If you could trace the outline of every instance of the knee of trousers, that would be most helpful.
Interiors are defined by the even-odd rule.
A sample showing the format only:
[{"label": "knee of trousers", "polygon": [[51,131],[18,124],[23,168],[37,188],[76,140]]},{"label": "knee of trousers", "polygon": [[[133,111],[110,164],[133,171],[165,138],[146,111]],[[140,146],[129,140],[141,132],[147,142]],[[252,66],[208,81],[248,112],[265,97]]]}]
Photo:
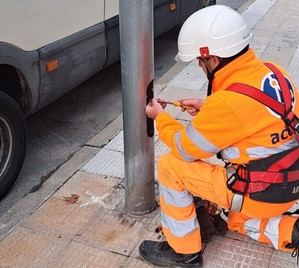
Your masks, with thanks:
[{"label": "knee of trousers", "polygon": [[158,160],[157,166],[158,178],[157,178],[159,182],[163,182],[163,178],[164,179],[166,178],[165,174],[170,174],[171,169],[170,160],[171,162],[170,158],[173,157],[169,154],[171,153],[168,153],[164,155]]}]

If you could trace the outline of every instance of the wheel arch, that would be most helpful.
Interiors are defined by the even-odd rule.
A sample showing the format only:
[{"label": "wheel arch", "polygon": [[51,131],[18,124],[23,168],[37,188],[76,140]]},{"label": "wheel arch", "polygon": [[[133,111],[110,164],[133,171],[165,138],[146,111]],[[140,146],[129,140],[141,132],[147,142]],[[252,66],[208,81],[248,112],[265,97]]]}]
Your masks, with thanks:
[{"label": "wheel arch", "polygon": [[25,114],[32,113],[38,105],[39,97],[39,80],[38,61],[39,59],[37,51],[32,51],[28,52],[21,49],[10,44],[0,42],[0,90],[4,92],[13,98],[20,106]]},{"label": "wheel arch", "polygon": [[2,64],[0,66],[0,90],[2,91],[11,97],[16,100],[16,101],[20,106],[24,112],[25,114],[29,109],[30,111],[28,103],[29,97],[26,95],[28,91],[27,88],[27,84],[23,75],[18,69],[10,65]]}]

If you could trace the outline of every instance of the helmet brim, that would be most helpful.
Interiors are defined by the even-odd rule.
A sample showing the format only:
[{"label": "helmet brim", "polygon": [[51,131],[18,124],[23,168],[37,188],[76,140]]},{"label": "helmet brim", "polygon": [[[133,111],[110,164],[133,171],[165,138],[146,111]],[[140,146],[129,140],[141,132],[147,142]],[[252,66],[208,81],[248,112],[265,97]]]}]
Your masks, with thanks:
[{"label": "helmet brim", "polygon": [[196,57],[194,56],[185,56],[183,57],[179,55],[179,52],[175,57],[176,62],[185,62],[185,63],[193,61]]}]

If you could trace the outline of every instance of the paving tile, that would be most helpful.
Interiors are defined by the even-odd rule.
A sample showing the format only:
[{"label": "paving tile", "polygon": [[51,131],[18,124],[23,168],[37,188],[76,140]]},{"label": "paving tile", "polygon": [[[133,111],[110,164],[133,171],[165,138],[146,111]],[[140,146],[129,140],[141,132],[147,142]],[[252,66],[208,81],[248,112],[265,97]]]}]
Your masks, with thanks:
[{"label": "paving tile", "polygon": [[262,267],[260,268],[271,267],[269,265],[272,255],[273,249],[261,246],[232,239],[222,237],[214,236],[212,241],[208,243],[204,251],[203,257],[204,261],[204,268],[210,268],[208,267],[214,268],[218,267],[221,268],[228,267],[226,268],[239,267],[245,268]]},{"label": "paving tile", "polygon": [[[124,194],[118,187],[119,183],[118,179],[101,176],[84,172],[79,172],[68,182],[52,197],[37,210],[35,212],[32,216],[25,221],[22,225],[35,230],[43,231],[48,233],[63,234],[71,237],[77,235],[84,225],[88,223],[89,219],[95,214],[97,210],[102,209],[103,211],[112,210],[119,204]],[[71,195],[76,196],[75,200]]]},{"label": "paving tile", "polygon": [[299,83],[299,48],[297,48],[288,67],[287,69],[294,82],[298,89]]},{"label": "paving tile", "polygon": [[124,132],[122,129],[111,141],[104,146],[104,149],[109,150],[121,152],[124,152],[124,141],[123,143],[124,136]]},{"label": "paving tile", "polygon": [[69,197],[73,194],[79,195],[79,200],[75,203],[81,207],[90,206],[94,206],[97,208],[102,208],[110,210],[114,210],[119,204],[122,198],[124,193],[119,189],[119,179],[111,177],[98,175],[96,174],[80,171],[73,176],[71,180],[66,183],[54,196],[55,197],[64,201],[65,197]]},{"label": "paving tile", "polygon": [[152,268],[153,266],[138,258],[132,257],[131,257],[121,266],[119,267],[122,268]]},{"label": "paving tile", "polygon": [[84,146],[77,152],[73,155],[71,159],[58,168],[44,183],[42,187],[38,191],[27,194],[26,196],[17,202],[7,211],[1,215],[0,220],[0,239],[4,238],[8,232],[16,226],[25,218],[29,215],[38,207],[62,185],[71,178],[75,171],[82,166],[91,158],[96,154],[97,150],[96,148],[86,147]]},{"label": "paving tile", "polygon": [[89,221],[80,231],[80,236],[74,237],[75,240],[88,246],[95,247],[105,250],[112,251],[124,255],[129,256],[131,253],[140,242],[142,235],[144,231],[142,222],[138,221],[133,217],[120,213],[113,212],[109,213],[101,213],[104,211],[98,211]]},{"label": "paving tile", "polygon": [[22,225],[31,229],[48,233],[53,234],[62,235],[68,237],[72,237],[78,234],[80,229],[85,225],[95,212],[96,208],[94,206],[90,206],[80,207],[80,204],[71,204],[63,199],[57,198],[52,197],[44,204],[30,217],[22,223]]},{"label": "paving tile", "polygon": [[115,268],[120,267],[127,261],[127,257],[107,251],[99,250],[101,249],[86,246],[74,241],[72,241],[70,245],[64,250],[60,252],[60,258],[54,263],[53,268],[60,267],[70,267],[74,268],[78,267],[79,268],[83,267],[106,268]]},{"label": "paving tile", "polygon": [[69,240],[56,235],[52,235],[44,233],[38,232],[19,226],[13,231],[10,235],[0,242],[0,267],[35,268],[47,267],[51,267],[54,262],[58,257],[60,252],[64,250],[70,242]]},{"label": "paving tile", "polygon": [[275,4],[276,0],[264,0],[262,1],[254,1],[248,8],[248,9],[243,12],[242,15],[248,23],[250,28],[254,28],[271,8],[274,4]]},{"label": "paving tile", "polygon": [[261,56],[263,60],[267,61],[267,60],[275,62],[279,64],[285,68],[287,68],[290,63],[293,56],[296,50],[297,44],[297,40],[295,39],[289,39],[273,37],[270,43],[264,51]]}]

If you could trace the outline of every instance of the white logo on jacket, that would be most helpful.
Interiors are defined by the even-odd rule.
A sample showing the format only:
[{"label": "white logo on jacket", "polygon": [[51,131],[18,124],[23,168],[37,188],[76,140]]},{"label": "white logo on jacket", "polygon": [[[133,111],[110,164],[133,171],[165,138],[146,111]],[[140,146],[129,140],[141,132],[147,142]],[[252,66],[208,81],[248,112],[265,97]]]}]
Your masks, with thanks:
[{"label": "white logo on jacket", "polygon": [[[278,80],[277,80],[275,75],[271,72],[264,77],[261,86],[262,91],[273,98],[281,103],[282,103],[282,92],[279,85]],[[293,87],[291,83],[287,77],[285,77],[286,80],[291,93],[292,101],[292,110],[293,110],[295,106],[295,102],[294,91]],[[273,115],[279,118],[280,118],[279,114],[278,114],[269,108],[267,106],[268,111]]]}]

